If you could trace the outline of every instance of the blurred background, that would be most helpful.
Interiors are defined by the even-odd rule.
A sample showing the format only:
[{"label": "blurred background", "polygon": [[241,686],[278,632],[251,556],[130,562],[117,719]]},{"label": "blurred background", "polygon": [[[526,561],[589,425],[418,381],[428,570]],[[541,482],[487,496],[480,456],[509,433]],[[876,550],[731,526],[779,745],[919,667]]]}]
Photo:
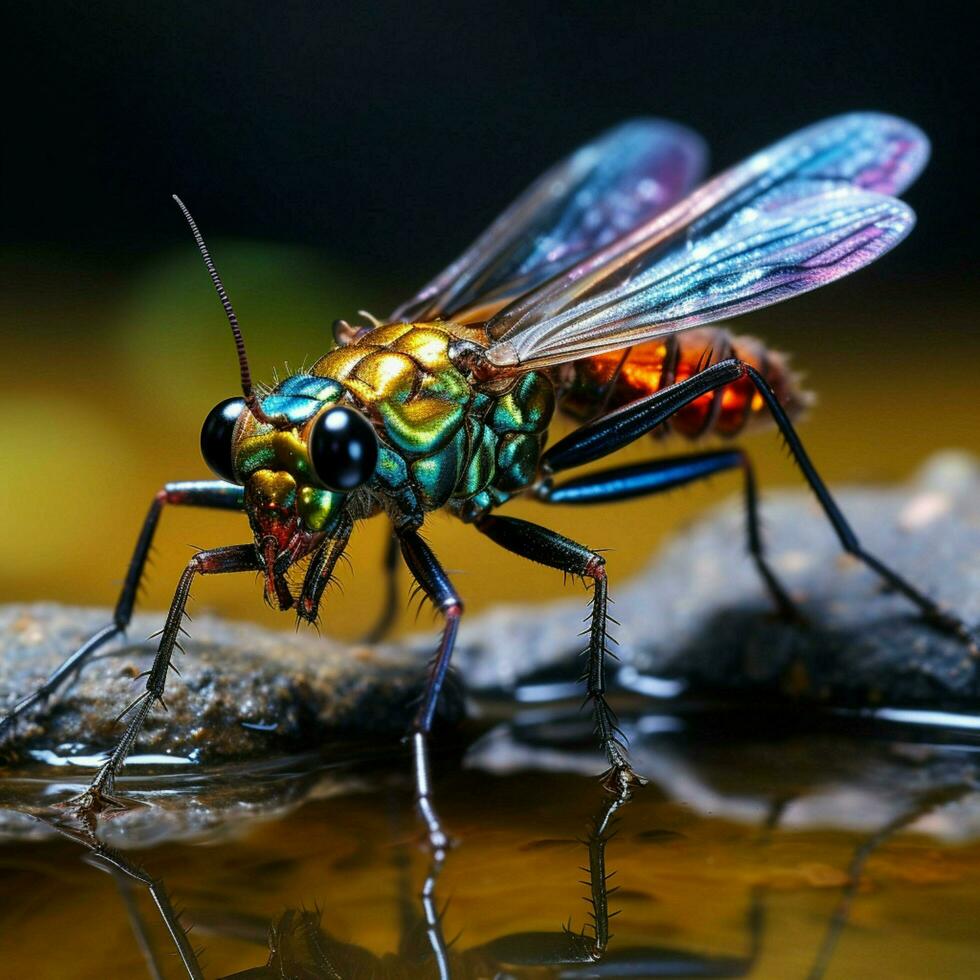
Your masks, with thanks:
[{"label": "blurred background", "polygon": [[[742,320],[736,327],[791,351],[820,400],[802,432],[820,468],[834,483],[901,480],[939,446],[978,447],[975,227],[977,157],[972,86],[975,59],[955,5],[819,5],[791,15],[783,4],[557,4],[105,3],[33,2],[8,10],[7,60],[13,69],[5,113],[0,319],[0,414],[4,431],[0,507],[4,519],[0,598],[112,603],[140,522],[153,493],[167,480],[208,476],[197,450],[200,423],[215,401],[236,393],[237,373],[227,326],[171,193],[179,191],[199,220],[242,320],[257,378],[314,359],[328,348],[330,322],[364,307],[382,316],[457,254],[539,171],[606,127],[637,113],[673,117],[704,133],[720,168],[802,125],[841,111],[870,108],[902,114],[921,125],[933,139],[933,162],[907,197],[919,213],[919,228],[893,255],[842,283]],[[714,500],[736,491],[735,479],[602,511],[513,506],[511,510],[609,550],[613,587]],[[561,577],[499,551],[473,531],[437,515],[428,531],[471,608],[562,591]],[[248,540],[241,517],[174,510],[163,521],[144,606],[164,608],[191,548]],[[377,521],[359,529],[350,553],[357,573],[325,605],[324,629],[354,636],[380,603],[378,566],[387,529]],[[199,585],[195,607],[289,626],[262,604],[259,585],[243,575]],[[772,434],[751,437],[765,488],[800,482]],[[648,444],[630,448],[625,460],[664,451]]]}]

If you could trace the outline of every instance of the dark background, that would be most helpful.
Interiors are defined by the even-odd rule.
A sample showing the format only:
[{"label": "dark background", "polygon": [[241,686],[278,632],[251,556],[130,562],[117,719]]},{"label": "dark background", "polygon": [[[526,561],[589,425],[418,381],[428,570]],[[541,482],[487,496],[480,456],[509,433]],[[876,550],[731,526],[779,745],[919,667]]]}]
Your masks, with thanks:
[{"label": "dark background", "polygon": [[954,277],[965,271],[976,235],[975,46],[964,20],[968,5],[838,2],[793,13],[795,5],[685,2],[616,5],[589,3],[67,3],[18,4],[5,58],[13,60],[15,86],[8,90],[3,232],[9,242],[60,243],[72,249],[153,249],[186,235],[168,196],[179,191],[212,233],[307,243],[381,270],[403,290],[447,260],[542,168],[603,128],[631,114],[658,114],[686,122],[709,138],[715,166],[724,166],[801,125],[847,109],[874,108],[904,115],[920,124],[933,139],[934,161],[909,197],[921,216],[914,246],[903,247],[887,265],[891,274]]}]

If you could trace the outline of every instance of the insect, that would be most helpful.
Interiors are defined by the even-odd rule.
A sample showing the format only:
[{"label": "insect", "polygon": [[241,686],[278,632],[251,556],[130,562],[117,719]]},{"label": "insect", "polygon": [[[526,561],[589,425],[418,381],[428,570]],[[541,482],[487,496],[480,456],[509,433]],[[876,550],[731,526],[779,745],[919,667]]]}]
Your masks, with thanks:
[{"label": "insect", "polygon": [[[179,200],[231,326],[238,355],[242,395],[217,404],[203,423],[200,449],[219,480],[169,483],[153,497],[111,622],[73,654],[40,689],[22,700],[2,724],[8,732],[18,717],[43,701],[128,623],[150,545],[165,506],[194,506],[245,511],[253,541],[196,553],[181,575],[142,694],[128,707],[129,725],[78,805],[94,811],[113,805],[114,780],[154,704],[162,702],[192,582],[201,575],[260,572],[267,601],[310,622],[357,521],[385,514],[401,555],[422,590],[445,619],[414,726],[420,800],[429,798],[426,746],[463,611],[463,600],[420,532],[428,513],[446,510],[508,551],[593,583],[584,682],[614,788],[635,779],[606,694],[608,576],[602,554],[539,525],[497,512],[513,497],[528,494],[544,504],[593,504],[658,493],[729,469],[744,473],[749,552],[780,611],[793,616],[793,602],[766,561],[758,525],[755,478],[745,451],[735,447],[664,458],[562,480],[559,474],[605,457],[646,434],[672,428],[691,438],[711,431],[730,438],[765,415],[774,420],[845,549],[941,627],[967,637],[964,625],[878,558],[866,552],[817,472],[792,424],[805,399],[780,356],[713,323],[821,286],[871,262],[903,239],[914,223],[913,211],[897,198],[926,164],[929,142],[914,125],[887,115],[855,112],[801,130],[696,188],[705,161],[702,140],[680,125],[656,120],[627,121],[547,171],[457,260],[383,322],[335,325],[336,345],[310,368],[262,391],[254,386],[236,315],[196,223]],[[583,425],[548,448],[544,443],[557,405],[568,409]]]}]

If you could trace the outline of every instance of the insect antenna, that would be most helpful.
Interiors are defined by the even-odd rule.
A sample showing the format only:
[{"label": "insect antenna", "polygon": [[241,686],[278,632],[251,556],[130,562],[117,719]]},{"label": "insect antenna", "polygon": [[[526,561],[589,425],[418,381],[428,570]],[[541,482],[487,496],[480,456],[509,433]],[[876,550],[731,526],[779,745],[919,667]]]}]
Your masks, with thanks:
[{"label": "insect antenna", "polygon": [[260,422],[277,425],[279,420],[264,413],[253,389],[250,369],[244,340],[236,314],[201,233],[194,219],[185,205],[178,195],[171,195],[187,221],[230,325],[232,331],[239,363],[241,384],[246,405],[254,417]]}]

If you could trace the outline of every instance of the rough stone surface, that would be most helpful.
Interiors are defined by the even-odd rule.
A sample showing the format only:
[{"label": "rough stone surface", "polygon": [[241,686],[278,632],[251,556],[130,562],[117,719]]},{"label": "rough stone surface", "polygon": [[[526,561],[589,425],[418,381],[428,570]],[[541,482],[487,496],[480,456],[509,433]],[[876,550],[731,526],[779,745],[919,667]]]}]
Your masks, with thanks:
[{"label": "rough stone surface", "polygon": [[[980,702],[980,660],[967,644],[926,624],[903,596],[883,591],[875,574],[845,555],[812,495],[805,491],[763,494],[762,515],[771,564],[802,609],[806,626],[779,620],[746,552],[743,508],[738,500],[725,504],[670,542],[639,575],[627,582],[611,581],[623,678],[633,686],[650,677],[678,678],[690,688],[800,696],[841,703],[976,708]],[[835,496],[865,547],[974,626],[980,625],[980,467],[973,456],[947,451],[932,458],[906,487],[835,489]],[[570,678],[580,669],[582,594],[547,605],[502,607],[463,624],[457,660],[470,689],[510,688],[534,673],[564,669]]]},{"label": "rough stone surface", "polygon": [[[195,759],[241,758],[313,748],[332,736],[399,735],[407,731],[425,675],[425,660],[401,650],[343,646],[325,639],[271,631],[250,625],[226,623],[211,617],[195,618],[191,637],[183,640],[187,655],[174,657],[182,676],[172,676],[167,691],[167,711],[153,710],[135,751],[142,754],[170,754]],[[68,756],[111,747],[121,730],[114,718],[143,688],[137,676],[149,668],[156,646],[152,640],[109,649],[88,665],[79,678],[41,714],[18,725],[13,744],[18,749],[44,748]],[[0,714],[4,714],[24,693],[34,690],[67,654],[109,619],[106,611],[41,604],[0,607]],[[145,638],[160,628],[162,616],[147,614],[134,617],[128,636]],[[446,698],[445,714],[458,719],[462,710],[459,696]]]}]

